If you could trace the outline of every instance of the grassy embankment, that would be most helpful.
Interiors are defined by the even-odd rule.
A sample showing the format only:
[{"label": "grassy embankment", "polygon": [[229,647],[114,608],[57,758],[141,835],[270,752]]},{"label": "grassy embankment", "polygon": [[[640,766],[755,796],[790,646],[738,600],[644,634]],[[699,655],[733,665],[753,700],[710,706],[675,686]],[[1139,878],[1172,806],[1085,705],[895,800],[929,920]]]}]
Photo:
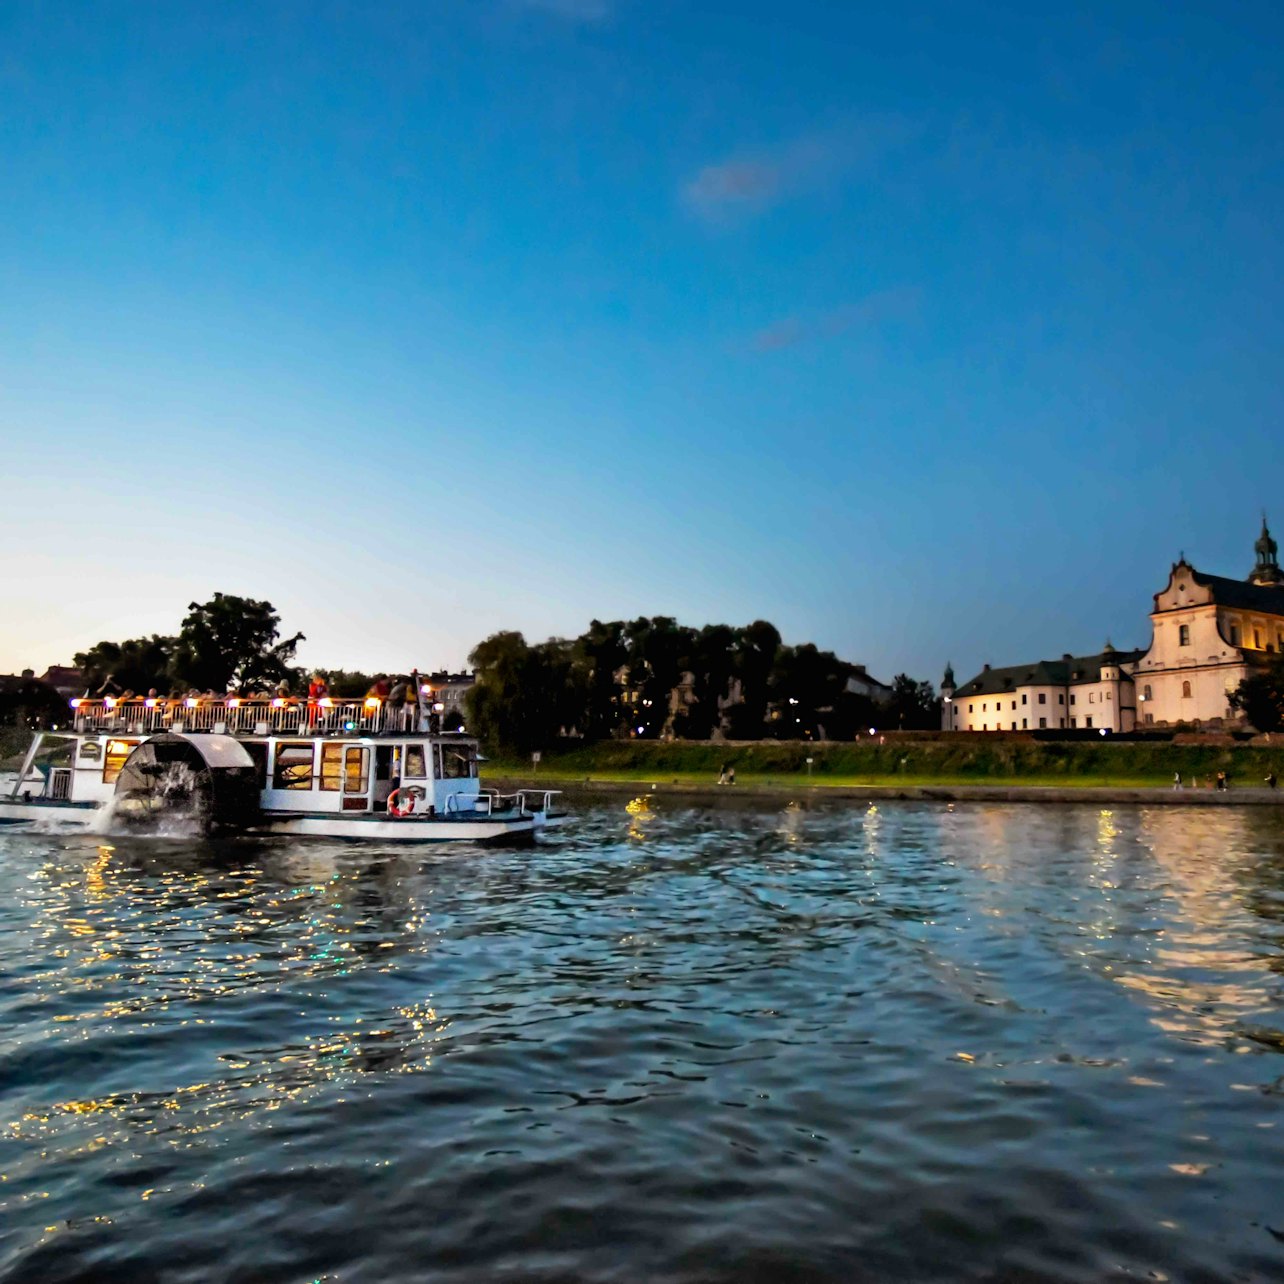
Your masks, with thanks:
[{"label": "grassy embankment", "polygon": [[[530,761],[495,757],[484,764],[483,775],[527,780],[625,782],[670,782],[702,786],[715,782],[722,763],[733,765],[738,783],[826,787],[974,785],[1136,788],[1171,785],[1175,771],[1189,784],[1208,785],[1220,769],[1238,786],[1259,786],[1268,771],[1284,772],[1284,739],[1277,745],[1185,744],[1146,742],[1033,742],[995,739],[962,740],[957,739],[811,744],[765,742],[736,744],[631,742],[608,742],[545,753],[534,772]],[[806,758],[814,759],[809,778]]]}]

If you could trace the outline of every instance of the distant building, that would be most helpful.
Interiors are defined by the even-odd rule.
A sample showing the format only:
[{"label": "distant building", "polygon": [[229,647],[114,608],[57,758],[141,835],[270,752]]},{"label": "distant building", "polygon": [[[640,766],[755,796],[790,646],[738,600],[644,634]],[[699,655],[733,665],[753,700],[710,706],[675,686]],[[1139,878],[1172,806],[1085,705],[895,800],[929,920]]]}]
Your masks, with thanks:
[{"label": "distant building", "polygon": [[1227,695],[1271,656],[1284,652],[1284,577],[1278,564],[1278,547],[1263,518],[1262,531],[1255,545],[1256,561],[1246,581],[1198,572],[1183,556],[1172,566],[1167,586],[1154,596],[1151,645],[1136,667],[1141,725],[1170,726],[1178,724],[1223,726],[1240,718],[1229,706]]},{"label": "distant building", "polygon": [[432,688],[432,702],[444,705],[441,714],[443,726],[453,725],[457,717],[459,725],[464,726],[467,722],[467,711],[464,704],[464,697],[476,682],[475,673],[451,674],[445,670],[422,677],[422,682]]},{"label": "distant building", "polygon": [[1054,729],[1104,729],[1112,732],[1133,731],[1136,721],[1134,670],[1141,651],[1118,651],[1108,643],[1100,654],[1076,657],[1067,654],[1056,660],[1044,660],[996,669],[986,665],[979,675],[956,688],[952,670],[948,665],[941,685],[943,729],[961,731],[1004,731]]},{"label": "distant building", "polygon": [[84,695],[86,691],[87,678],[80,670],[70,666],[51,665],[39,679],[50,686],[66,699]]},{"label": "distant building", "polygon": [[871,676],[864,665],[851,664],[846,686],[847,693],[863,695],[879,704],[885,703],[891,698],[893,687]]},{"label": "distant building", "polygon": [[965,731],[1062,729],[1104,729],[1117,732],[1142,727],[1225,727],[1242,721],[1227,699],[1242,681],[1274,655],[1284,653],[1284,574],[1278,565],[1278,547],[1263,518],[1253,569],[1244,581],[1199,572],[1182,556],[1172,567],[1167,585],[1154,596],[1151,645],[1144,651],[1117,652],[1108,644],[1101,654],[1040,661],[998,669],[987,666],[975,678],[957,686],[951,666],[947,666],[942,685],[942,729]]}]

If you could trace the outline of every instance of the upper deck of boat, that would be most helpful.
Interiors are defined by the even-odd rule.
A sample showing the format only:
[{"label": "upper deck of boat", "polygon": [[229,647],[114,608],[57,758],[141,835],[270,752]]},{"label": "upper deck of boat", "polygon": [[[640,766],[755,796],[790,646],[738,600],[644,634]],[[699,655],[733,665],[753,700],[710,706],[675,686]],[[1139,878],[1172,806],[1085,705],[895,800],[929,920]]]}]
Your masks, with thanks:
[{"label": "upper deck of boat", "polygon": [[290,697],[235,697],[220,697],[72,699],[75,732],[88,735],[115,734],[205,733],[260,737],[269,736],[307,737],[441,735],[440,718],[430,704],[412,702],[396,705],[376,697],[303,699]]}]

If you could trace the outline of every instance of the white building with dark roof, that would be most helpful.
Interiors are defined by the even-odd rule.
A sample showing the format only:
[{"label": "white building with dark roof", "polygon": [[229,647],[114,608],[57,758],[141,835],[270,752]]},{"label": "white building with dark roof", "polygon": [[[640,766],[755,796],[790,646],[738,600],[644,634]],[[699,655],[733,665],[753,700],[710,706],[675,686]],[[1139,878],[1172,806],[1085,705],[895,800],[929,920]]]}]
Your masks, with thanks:
[{"label": "white building with dark roof", "polygon": [[1056,660],[1044,660],[996,669],[986,665],[976,677],[956,687],[949,666],[941,685],[943,729],[962,731],[997,731],[1089,729],[1123,732],[1135,729],[1136,703],[1133,673],[1141,651],[1116,651],[1108,642],[1100,654],[1076,657],[1067,654]]}]

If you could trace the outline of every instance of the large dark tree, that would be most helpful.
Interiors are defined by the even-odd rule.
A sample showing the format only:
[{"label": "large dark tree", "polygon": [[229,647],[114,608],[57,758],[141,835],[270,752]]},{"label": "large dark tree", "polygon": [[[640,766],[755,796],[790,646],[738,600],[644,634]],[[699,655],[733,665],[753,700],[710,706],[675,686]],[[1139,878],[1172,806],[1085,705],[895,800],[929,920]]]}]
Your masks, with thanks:
[{"label": "large dark tree", "polygon": [[767,621],[758,620],[737,631],[733,651],[733,675],[739,682],[739,700],[726,709],[729,736],[733,739],[757,739],[763,735],[769,697],[769,680],[782,641],[778,630]]},{"label": "large dark tree", "polygon": [[735,630],[726,625],[708,625],[692,635],[685,669],[693,674],[692,702],[682,713],[680,720],[675,723],[674,732],[677,737],[702,740],[709,738],[720,725],[722,716],[721,703],[727,699],[734,669]]},{"label": "large dark tree", "polygon": [[220,692],[230,689],[266,688],[297,676],[292,664],[298,643],[304,639],[302,632],[285,639],[280,639],[280,620],[271,603],[218,593],[207,603],[191,603],[174,646],[170,667],[171,676],[180,684]]},{"label": "large dark tree", "polygon": [[468,658],[477,680],[466,696],[469,729],[492,746],[512,753],[524,753],[550,746],[564,731],[570,730],[583,706],[583,693],[575,684],[572,643],[553,638],[532,648],[520,632],[494,634],[476,647]]},{"label": "large dark tree", "polygon": [[890,729],[915,730],[935,730],[940,728],[940,702],[930,683],[916,681],[905,674],[897,674],[893,680],[891,695],[882,714],[883,725]]},{"label": "large dark tree", "polygon": [[838,722],[851,720],[843,706],[850,666],[839,660],[832,652],[822,651],[809,643],[796,647],[780,647],[769,682],[771,714],[767,729],[774,737],[784,739],[812,739],[833,738],[838,732]]},{"label": "large dark tree", "polygon": [[625,716],[620,699],[621,690],[615,676],[626,665],[628,654],[624,637],[625,625],[618,621],[606,623],[593,619],[588,629],[573,645],[573,657],[577,678],[584,695],[584,705],[578,728],[589,739],[610,738],[622,724]]},{"label": "large dark tree", "polygon": [[88,694],[92,696],[107,683],[118,692],[129,690],[141,695],[150,689],[167,690],[169,668],[175,645],[175,638],[153,635],[149,638],[130,639],[119,643],[103,641],[88,650],[74,655],[74,664],[85,674]]},{"label": "large dark tree", "polygon": [[1268,665],[1241,681],[1237,689],[1228,695],[1231,707],[1242,712],[1252,727],[1261,732],[1272,732],[1284,730],[1284,655],[1277,655]]}]

